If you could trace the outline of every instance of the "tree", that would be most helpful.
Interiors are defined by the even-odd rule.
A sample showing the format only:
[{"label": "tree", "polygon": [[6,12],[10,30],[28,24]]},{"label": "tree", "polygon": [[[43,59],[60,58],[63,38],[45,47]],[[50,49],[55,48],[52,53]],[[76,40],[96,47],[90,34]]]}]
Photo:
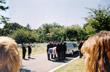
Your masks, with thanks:
[{"label": "tree", "polygon": [[16,40],[17,43],[27,43],[31,42],[32,43],[37,41],[38,37],[37,35],[30,31],[22,28],[23,29],[19,29],[17,30],[11,35],[9,36]]},{"label": "tree", "polygon": [[[0,0],[0,11],[5,11],[10,7],[7,6],[3,6],[7,3],[6,2],[5,0]],[[0,24],[7,24],[9,20],[9,18],[7,17],[3,17],[5,16],[0,15]]]},{"label": "tree", "polygon": [[65,28],[63,27],[59,28],[52,28],[50,29],[50,33],[47,33],[46,36],[49,40],[50,41],[65,41],[66,40],[65,37]]},{"label": "tree", "polygon": [[79,25],[74,25],[67,27],[66,32],[66,39],[70,41],[83,39],[84,32]]},{"label": "tree", "polygon": [[7,36],[7,35],[11,34],[18,29],[25,28],[17,23],[7,23],[9,24],[5,24],[3,28],[0,30],[0,34],[3,35]]},{"label": "tree", "polygon": [[[87,8],[90,10],[89,15],[89,16],[85,18],[87,22],[87,27],[86,25],[87,28],[86,29],[91,26],[91,28],[92,28],[94,33],[101,31],[102,30],[110,30],[110,7],[104,8],[106,7],[99,7],[98,9],[92,8]],[[89,26],[88,27],[88,25],[89,25]],[[96,32],[94,32],[94,31],[95,31]]]},{"label": "tree", "polygon": [[[51,24],[47,24],[47,23],[42,25],[41,27],[36,30],[37,35],[39,35],[39,42],[44,42],[53,41],[57,41],[57,40],[61,41],[61,40],[60,36],[62,36],[60,35],[58,36],[57,33],[58,35],[57,31],[58,32],[61,34],[62,34],[59,30],[61,27],[63,30],[63,26],[59,25],[57,24],[59,23],[55,23],[55,22]],[[56,39],[57,36],[59,38]],[[62,31],[62,30],[61,29],[61,31]]]},{"label": "tree", "polygon": [[26,26],[27,29],[31,30],[31,27],[28,23]]},{"label": "tree", "polygon": [[4,1],[6,0],[0,0],[0,10],[3,10],[4,11],[10,7],[7,6],[2,5],[7,3]]}]

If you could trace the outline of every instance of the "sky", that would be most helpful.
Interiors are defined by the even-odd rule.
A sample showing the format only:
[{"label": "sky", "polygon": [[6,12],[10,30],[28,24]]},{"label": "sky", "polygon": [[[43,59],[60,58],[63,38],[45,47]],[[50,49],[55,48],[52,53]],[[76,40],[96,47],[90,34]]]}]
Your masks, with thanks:
[{"label": "sky", "polygon": [[81,26],[82,28],[85,22],[86,23],[85,19],[83,18],[88,16],[88,11],[90,11],[85,8],[85,7],[92,8],[99,8],[97,7],[101,4],[103,6],[108,6],[110,3],[110,1],[108,0],[7,0],[7,5],[9,5],[9,9],[6,13],[5,11],[6,16],[9,16],[10,20],[10,22],[16,22],[20,24],[21,25],[26,26],[28,24],[30,25],[32,29],[36,29],[42,26],[42,24],[48,23],[50,24],[54,22],[55,22],[61,25],[66,26],[70,26],[74,24],[77,24]]}]

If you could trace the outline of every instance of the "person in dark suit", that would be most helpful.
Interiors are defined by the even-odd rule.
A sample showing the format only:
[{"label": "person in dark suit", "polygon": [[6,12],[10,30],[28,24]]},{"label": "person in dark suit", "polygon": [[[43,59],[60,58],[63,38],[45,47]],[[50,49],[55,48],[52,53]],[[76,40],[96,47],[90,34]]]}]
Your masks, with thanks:
[{"label": "person in dark suit", "polygon": [[63,56],[64,48],[64,44],[65,43],[61,42],[60,47],[60,58],[63,59],[63,58],[64,54]]},{"label": "person in dark suit", "polygon": [[22,54],[23,54],[22,58],[25,59],[26,51],[25,43],[23,43],[22,46]]},{"label": "person in dark suit", "polygon": [[50,59],[49,48],[51,48],[51,44],[50,41],[47,45],[47,55],[49,61]]},{"label": "person in dark suit", "polygon": [[66,52],[67,48],[66,43],[63,42],[62,44],[63,46],[63,50],[62,54],[63,52],[62,56],[63,54],[63,58],[64,60],[66,56]]},{"label": "person in dark suit", "polygon": [[58,58],[58,61],[61,57],[60,52],[61,54],[60,50],[61,52],[61,42],[59,42],[56,49]]},{"label": "person in dark suit", "polygon": [[81,48],[84,42],[81,40],[78,48],[79,50],[79,56],[80,58],[84,55],[81,53]]},{"label": "person in dark suit", "polygon": [[30,44],[29,42],[28,49],[28,58],[31,58],[32,49]]}]

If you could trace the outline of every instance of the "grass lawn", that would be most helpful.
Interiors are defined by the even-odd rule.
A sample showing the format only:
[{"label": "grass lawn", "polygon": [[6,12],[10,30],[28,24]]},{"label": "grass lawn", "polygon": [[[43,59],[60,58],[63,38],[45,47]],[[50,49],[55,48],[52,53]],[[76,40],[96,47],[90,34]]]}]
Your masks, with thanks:
[{"label": "grass lawn", "polygon": [[61,68],[60,68],[57,70],[53,72],[84,72],[84,67],[85,69],[84,62],[84,58],[80,58],[82,59],[77,59],[66,65]]},{"label": "grass lawn", "polygon": [[[41,54],[42,53],[46,53],[46,46],[44,45],[37,44],[37,47],[34,46],[32,49],[32,54],[31,55]],[[20,56],[22,56],[22,48],[19,48]],[[26,48],[26,57],[28,54],[28,48]]]}]

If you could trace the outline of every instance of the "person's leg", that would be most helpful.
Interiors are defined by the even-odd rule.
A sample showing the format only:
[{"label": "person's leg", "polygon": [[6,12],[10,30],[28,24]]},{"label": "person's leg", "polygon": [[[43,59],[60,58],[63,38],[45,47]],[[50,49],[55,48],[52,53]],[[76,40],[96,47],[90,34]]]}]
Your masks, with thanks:
[{"label": "person's leg", "polygon": [[64,51],[64,60],[66,57],[66,51]]},{"label": "person's leg", "polygon": [[81,59],[83,55],[81,52]]},{"label": "person's leg", "polygon": [[81,59],[81,52],[79,50],[79,56]]},{"label": "person's leg", "polygon": [[22,52],[22,58],[25,59],[24,52]]},{"label": "person's leg", "polygon": [[60,58],[60,52],[58,52],[58,61]]},{"label": "person's leg", "polygon": [[48,60],[50,60],[50,54],[47,53]]},{"label": "person's leg", "polygon": [[23,51],[23,59],[25,59],[25,57],[26,51]]},{"label": "person's leg", "polygon": [[63,50],[61,53],[61,59],[63,59]]},{"label": "person's leg", "polygon": [[31,53],[28,53],[28,58],[32,58],[30,57]]},{"label": "person's leg", "polygon": [[54,54],[54,58],[56,58],[56,54]]},{"label": "person's leg", "polygon": [[62,57],[64,60],[64,50],[62,53]]},{"label": "person's leg", "polygon": [[54,59],[53,54],[51,54],[51,58]]}]

